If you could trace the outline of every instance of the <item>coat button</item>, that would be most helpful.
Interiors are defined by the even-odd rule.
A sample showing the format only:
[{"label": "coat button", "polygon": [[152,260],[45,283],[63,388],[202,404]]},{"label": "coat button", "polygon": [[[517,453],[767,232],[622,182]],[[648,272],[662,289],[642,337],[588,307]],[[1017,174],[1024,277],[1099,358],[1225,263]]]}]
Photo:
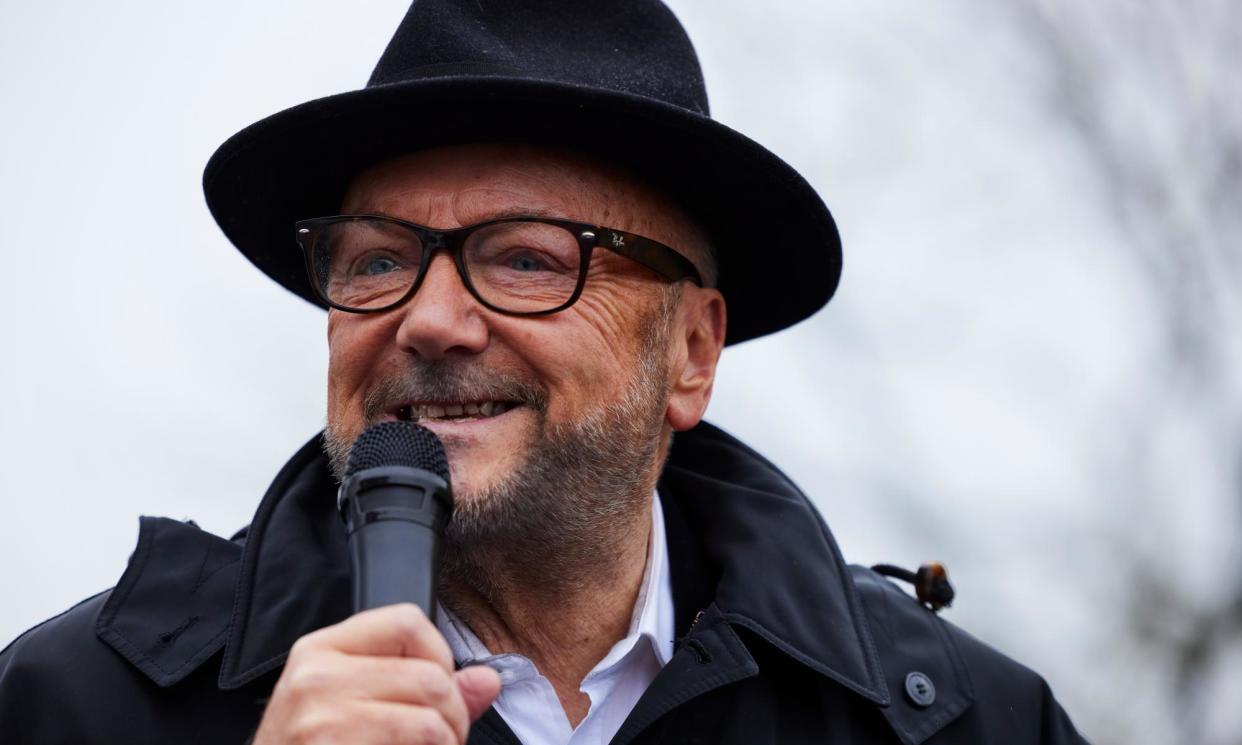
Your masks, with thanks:
[{"label": "coat button", "polygon": [[905,681],[905,689],[908,697],[914,704],[920,707],[928,707],[934,703],[936,694],[934,685],[928,676],[915,670],[907,675]]}]

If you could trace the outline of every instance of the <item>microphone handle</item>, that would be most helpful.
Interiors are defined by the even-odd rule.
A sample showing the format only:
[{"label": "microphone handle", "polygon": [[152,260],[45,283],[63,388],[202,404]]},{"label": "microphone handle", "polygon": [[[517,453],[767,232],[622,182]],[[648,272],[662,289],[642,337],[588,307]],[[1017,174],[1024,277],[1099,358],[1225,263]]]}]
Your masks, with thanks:
[{"label": "microphone handle", "polygon": [[398,519],[372,521],[356,529],[348,539],[352,567],[353,607],[355,612],[403,602],[415,602],[434,622],[435,604],[435,579],[438,567],[437,545],[439,536],[429,527],[415,522]]},{"label": "microphone handle", "polygon": [[344,480],[337,498],[346,525],[351,566],[353,612],[404,602],[416,603],[434,622],[436,579],[438,575],[439,540],[451,511],[451,497],[447,482],[429,471],[407,466],[381,466],[360,471]]}]

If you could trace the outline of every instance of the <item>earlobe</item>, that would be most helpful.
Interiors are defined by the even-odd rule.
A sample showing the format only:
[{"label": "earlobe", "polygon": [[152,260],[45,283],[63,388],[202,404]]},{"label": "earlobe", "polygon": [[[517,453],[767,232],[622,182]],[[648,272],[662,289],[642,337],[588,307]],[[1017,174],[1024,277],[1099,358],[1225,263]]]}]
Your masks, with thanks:
[{"label": "earlobe", "polygon": [[694,427],[701,420],[709,402],[714,382],[716,366],[723,346],[726,328],[726,311],[724,299],[718,290],[710,288],[694,288],[687,291],[682,306],[686,313],[684,326],[679,326],[680,335],[677,341],[676,358],[671,370],[671,384],[665,420],[674,431],[683,431]]}]

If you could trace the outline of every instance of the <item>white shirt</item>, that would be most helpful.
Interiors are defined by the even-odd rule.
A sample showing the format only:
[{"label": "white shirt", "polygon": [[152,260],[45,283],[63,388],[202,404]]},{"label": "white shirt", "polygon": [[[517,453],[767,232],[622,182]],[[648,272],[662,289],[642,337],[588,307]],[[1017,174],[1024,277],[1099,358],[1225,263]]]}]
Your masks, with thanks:
[{"label": "white shirt", "polygon": [[673,605],[666,536],[658,492],[653,499],[651,537],[643,582],[636,600],[629,631],[585,677],[579,689],[591,699],[590,709],[577,728],[572,728],[552,685],[525,656],[513,653],[492,655],[466,624],[445,608],[438,607],[438,625],[459,665],[484,664],[499,672],[503,689],[492,705],[524,745],[604,745],[611,740],[648,686],[673,654]]}]

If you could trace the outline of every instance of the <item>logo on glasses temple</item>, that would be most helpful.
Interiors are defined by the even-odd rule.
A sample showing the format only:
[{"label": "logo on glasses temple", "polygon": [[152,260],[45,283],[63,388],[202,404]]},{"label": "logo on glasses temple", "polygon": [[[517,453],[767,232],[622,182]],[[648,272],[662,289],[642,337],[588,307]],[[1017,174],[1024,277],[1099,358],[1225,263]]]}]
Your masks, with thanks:
[{"label": "logo on glasses temple", "polygon": [[624,247],[625,243],[624,238],[620,235],[616,233],[611,233],[611,242],[613,247]]}]

